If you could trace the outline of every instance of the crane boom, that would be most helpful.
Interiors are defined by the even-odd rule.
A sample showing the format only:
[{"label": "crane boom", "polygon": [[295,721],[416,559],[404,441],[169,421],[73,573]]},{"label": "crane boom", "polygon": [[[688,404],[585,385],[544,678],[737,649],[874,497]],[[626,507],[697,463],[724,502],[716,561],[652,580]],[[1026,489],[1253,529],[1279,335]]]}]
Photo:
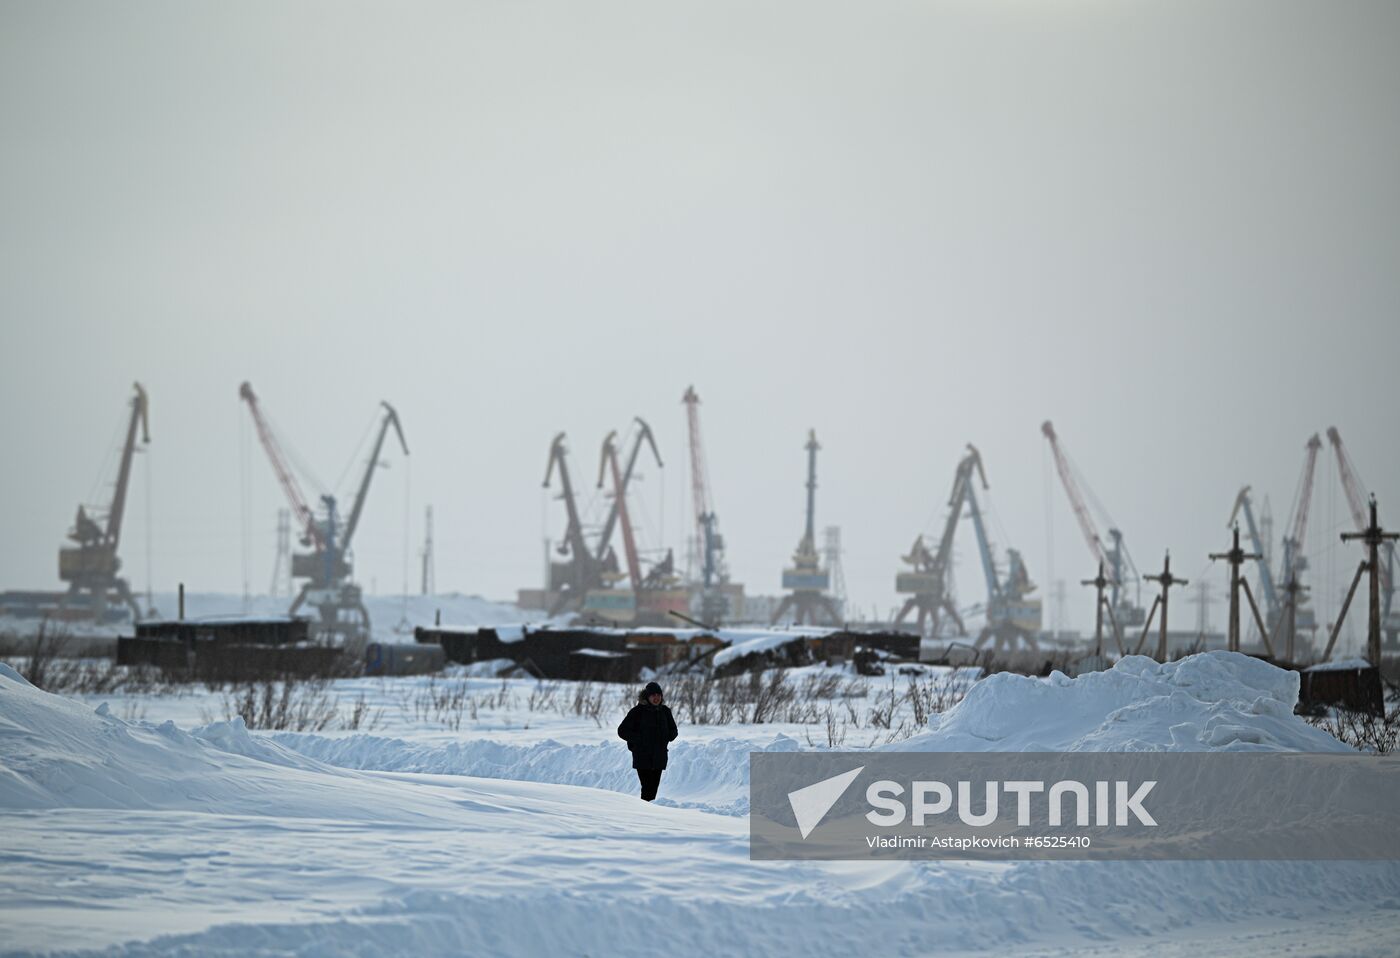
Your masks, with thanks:
[{"label": "crane boom", "polygon": [[597,557],[603,558],[607,552],[613,530],[619,517],[619,503],[624,499],[632,478],[635,466],[644,442],[649,445],[654,455],[658,467],[665,468],[653,435],[648,424],[638,416],[634,419],[639,428],[622,475],[622,487],[609,510],[599,534],[596,550]]},{"label": "crane boom", "polygon": [[1305,542],[1313,493],[1316,463],[1321,443],[1319,436],[1314,434],[1305,446],[1305,461],[1286,537],[1300,550]]},{"label": "crane boom", "polygon": [[698,415],[698,407],[700,400],[693,386],[689,386],[684,394],[683,402],[687,407],[688,430],[690,453],[692,496],[698,534],[703,535],[704,529],[704,518],[711,510],[709,499],[707,472],[701,439]]},{"label": "crane boom", "polygon": [[565,503],[568,525],[565,535],[565,541],[576,563],[587,563],[592,556],[585,539],[566,460],[565,432],[559,432],[553,441],[543,486],[548,488],[557,463],[561,484],[561,497]]},{"label": "crane boom", "polygon": [[[708,591],[723,574],[722,541],[717,528],[717,516],[711,503],[708,472],[701,435],[698,410],[700,399],[693,386],[689,386],[682,400],[687,407],[688,434],[689,438],[693,508],[696,526],[696,538],[701,554],[701,583]],[[711,612],[717,608],[715,600],[710,599]]]},{"label": "crane boom", "polygon": [[932,567],[944,575],[951,566],[952,548],[957,526],[960,519],[962,509],[968,498],[967,492],[974,470],[980,471],[980,453],[969,443],[967,454],[959,464],[955,474],[955,479],[949,501],[949,511],[933,562]]},{"label": "crane boom", "polygon": [[1259,571],[1260,584],[1268,615],[1272,618],[1277,614],[1279,604],[1272,573],[1267,560],[1267,552],[1254,515],[1250,493],[1251,486],[1243,486],[1238,494],[1226,528],[1233,527],[1239,512],[1243,512]]},{"label": "crane boom", "polygon": [[399,418],[394,408],[386,401],[381,401],[385,413],[373,449],[368,461],[349,516],[341,535],[340,548],[342,552],[348,551],[360,519],[374,472],[377,465],[388,430],[392,426],[397,436],[404,454],[409,454]]},{"label": "crane boom", "polygon": [[[1328,427],[1327,434],[1336,456],[1340,477],[1357,532],[1364,532],[1370,524],[1369,510],[1365,490],[1337,428]],[[1389,616],[1393,598],[1391,570],[1394,559],[1394,543],[1386,543],[1387,561],[1380,564],[1379,573],[1385,594],[1385,615]]]},{"label": "crane boom", "polygon": [[323,535],[294,475],[289,466],[274,432],[262,413],[258,399],[249,382],[245,381],[240,386],[239,395],[248,405],[260,441],[271,463],[279,483],[300,524],[304,529],[303,538],[321,550],[325,545]]},{"label": "crane boom", "polygon": [[1298,573],[1306,563],[1303,552],[1308,526],[1311,502],[1313,495],[1316,462],[1321,445],[1318,435],[1314,434],[1305,446],[1305,460],[1283,542],[1283,559],[1282,576],[1286,585],[1295,581]]},{"label": "crane boom", "polygon": [[599,489],[603,484],[605,471],[610,466],[613,480],[616,511],[622,530],[629,576],[634,592],[640,592],[643,581],[640,569],[640,560],[633,529],[625,501],[625,485],[617,454],[615,439],[617,434],[615,430],[605,438],[602,448],[598,481]]},{"label": "crane boom", "polygon": [[148,411],[147,394],[139,382],[134,384],[135,394],[131,401],[131,415],[129,421],[112,502],[108,514],[105,541],[114,554],[119,543],[132,463],[135,451],[138,422],[141,428],[142,443],[149,444]]},{"label": "crane boom", "polygon": [[1058,438],[1051,421],[1047,420],[1042,424],[1041,430],[1049,442],[1057,471],[1083,535],[1095,559],[1103,564],[1109,575],[1111,584],[1122,585],[1118,580],[1120,574],[1116,563],[1111,560],[1087,506],[1068,460],[1059,444]]},{"label": "crane boom", "polygon": [[1349,455],[1340,436],[1338,429],[1334,426],[1327,429],[1327,434],[1334,451],[1343,488],[1354,523],[1358,531],[1364,531],[1368,523],[1367,504],[1364,489]]},{"label": "crane boom", "polygon": [[965,493],[976,536],[979,555],[986,585],[988,597],[987,604],[989,608],[1001,597],[1001,584],[998,578],[991,546],[986,531],[982,513],[975,494],[975,487],[970,483],[965,485]]}]

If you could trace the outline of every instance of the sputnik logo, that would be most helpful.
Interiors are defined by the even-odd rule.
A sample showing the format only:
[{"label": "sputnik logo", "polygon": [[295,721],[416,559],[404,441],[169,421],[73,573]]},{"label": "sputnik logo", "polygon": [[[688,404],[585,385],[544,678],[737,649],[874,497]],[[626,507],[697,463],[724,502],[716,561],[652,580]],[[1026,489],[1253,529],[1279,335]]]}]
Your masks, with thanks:
[{"label": "sputnik logo", "polygon": [[843,795],[865,767],[861,766],[852,770],[791,792],[788,796],[802,839],[806,839]]}]

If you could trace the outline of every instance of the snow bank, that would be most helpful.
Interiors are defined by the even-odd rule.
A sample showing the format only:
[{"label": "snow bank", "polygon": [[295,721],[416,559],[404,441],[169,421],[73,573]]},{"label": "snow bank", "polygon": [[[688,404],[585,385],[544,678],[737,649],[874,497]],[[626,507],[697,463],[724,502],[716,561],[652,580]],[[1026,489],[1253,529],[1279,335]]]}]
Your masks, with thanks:
[{"label": "snow bank", "polygon": [[[10,667],[0,663],[0,809],[23,810],[90,809],[215,811],[228,814],[265,814],[272,803],[286,817],[342,816],[359,819],[381,815],[382,807],[372,788],[342,788],[345,778],[362,776],[326,765],[249,733],[241,719],[218,723],[193,732],[181,731],[172,721],[159,724],[127,722],[111,714],[105,704],[94,709],[35,688]],[[411,807],[400,807],[398,813],[411,820],[418,813]]]},{"label": "snow bank", "polygon": [[1347,746],[1293,714],[1299,691],[1298,674],[1240,654],[1216,651],[1162,664],[1141,656],[1124,657],[1112,668],[1071,679],[1056,671],[1047,681],[1002,672],[977,683],[959,704],[930,720],[928,731],[888,748],[900,751],[1210,751],[1214,750],[1347,751]]},{"label": "snow bank", "polygon": [[[638,783],[626,747],[616,738],[592,744],[565,744],[551,739],[525,744],[509,744],[480,738],[450,743],[416,743],[397,738],[363,734],[337,737],[306,733],[282,732],[269,736],[277,745],[329,765],[359,770],[442,774],[583,786],[634,795]],[[682,739],[672,744],[661,804],[698,809],[723,815],[745,815],[748,810],[749,752],[798,752],[800,744],[786,735],[776,735],[766,745],[729,737],[699,743]]]},{"label": "snow bank", "polygon": [[[1346,746],[1292,714],[1299,683],[1296,674],[1241,655],[1217,651],[1162,665],[1143,657],[1124,658],[1115,668],[1070,679],[1058,673],[1047,680],[1002,673],[975,683],[962,702],[932,720],[928,731],[882,749],[900,751],[1192,751],[1221,750],[1347,751]],[[277,745],[322,763],[356,770],[444,774],[584,786],[629,794],[637,787],[627,751],[606,730],[597,742],[564,744],[553,739],[508,743],[478,736],[448,743],[423,743],[374,734],[339,736],[286,732],[269,735]],[[689,740],[683,724],[681,738],[672,744],[661,802],[728,815],[748,814],[748,753],[802,750],[797,740],[781,734],[766,742],[727,737],[703,741]]]}]

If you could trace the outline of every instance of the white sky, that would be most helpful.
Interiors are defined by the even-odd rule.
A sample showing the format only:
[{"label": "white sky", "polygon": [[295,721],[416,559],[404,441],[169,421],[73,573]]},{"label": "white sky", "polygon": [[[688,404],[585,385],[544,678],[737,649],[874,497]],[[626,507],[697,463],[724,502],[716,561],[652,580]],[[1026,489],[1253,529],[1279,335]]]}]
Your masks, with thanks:
[{"label": "white sky", "polygon": [[[134,379],[150,390],[153,444],[136,474],[123,555],[135,586],[146,586],[146,475],[154,586],[239,591],[244,575],[240,468],[251,468],[247,566],[254,590],[267,588],[280,495],[236,396],[249,378],[290,444],[328,482],[340,476],[382,398],[399,408],[413,455],[380,474],[357,541],[358,578],[384,593],[402,583],[406,491],[416,554],[426,502],[436,509],[438,587],[504,598],[541,579],[542,515],[557,537],[563,510],[539,489],[551,435],[567,429],[579,485],[592,487],[601,437],[640,414],[652,421],[668,464],[642,481],[647,542],[681,544],[687,480],[682,391],[699,389],[714,493],[734,573],[753,592],[772,592],[801,532],[805,430],[814,426],[823,445],[817,523],[842,526],[848,591],[860,608],[890,609],[899,554],[938,520],[964,443],[982,448],[1003,545],[1020,547],[1037,582],[1047,582],[1046,451],[1038,425],[1049,416],[1146,571],[1171,547],[1176,571],[1194,579],[1225,541],[1227,510],[1244,482],[1269,495],[1281,533],[1308,434],[1337,424],[1394,524],[1400,521],[1391,377],[1400,343],[1400,5],[1381,3],[543,3],[61,3],[0,2],[0,375],[6,472],[0,486],[0,588],[57,587],[56,552],[78,501],[102,497],[103,466]],[[1357,558],[1333,545],[1347,519],[1329,455],[1319,473],[1313,568],[1338,580],[1316,598],[1330,606]],[[1080,579],[1093,568],[1058,485],[1051,488],[1054,577]],[[981,594],[969,528],[959,547],[964,602]],[[1066,614],[1087,626],[1093,600],[1073,586]]]}]

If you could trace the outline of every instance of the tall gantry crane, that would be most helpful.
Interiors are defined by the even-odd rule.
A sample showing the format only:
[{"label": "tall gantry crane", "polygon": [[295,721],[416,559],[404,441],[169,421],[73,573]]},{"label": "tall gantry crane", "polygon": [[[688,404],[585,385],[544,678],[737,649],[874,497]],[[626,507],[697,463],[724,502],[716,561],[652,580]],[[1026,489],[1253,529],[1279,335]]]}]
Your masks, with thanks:
[{"label": "tall gantry crane", "polygon": [[728,602],[721,588],[729,579],[724,554],[724,541],[718,530],[718,519],[711,499],[709,478],[701,437],[698,409],[700,400],[693,386],[689,386],[682,398],[687,410],[690,456],[692,497],[701,575],[698,613],[702,622],[717,626],[728,613]]},{"label": "tall gantry crane", "polygon": [[990,642],[1001,652],[1023,644],[1034,650],[1041,625],[1041,600],[1028,597],[1037,588],[1030,580],[1018,550],[1008,549],[1008,573],[1004,580],[1000,576],[976,491],[978,479],[985,492],[989,487],[979,450],[969,443],[965,455],[957,466],[948,503],[948,511],[936,552],[929,549],[920,534],[903,561],[914,569],[896,574],[896,591],[909,595],[895,621],[901,625],[912,611],[917,610],[920,634],[940,635],[945,633],[945,614],[958,635],[967,635],[966,626],[954,602],[951,577],[954,539],[964,508],[972,519],[987,595],[984,625],[975,644],[980,647]]},{"label": "tall gantry crane", "polygon": [[59,554],[59,577],[70,586],[57,607],[65,616],[68,610],[82,610],[84,616],[101,622],[123,615],[122,606],[130,610],[133,620],[141,615],[126,580],[118,575],[121,565],[118,553],[131,470],[137,447],[138,426],[142,445],[149,443],[147,394],[140,383],[134,383],[134,396],[129,401],[130,411],[112,499],[106,510],[105,522],[79,504],[74,526],[68,533],[68,539],[77,545],[61,548]]},{"label": "tall gantry crane", "polygon": [[828,594],[830,582],[829,570],[821,568],[821,556],[816,547],[815,528],[816,453],[821,448],[816,439],[814,430],[810,430],[806,449],[808,456],[806,511],[805,531],[794,554],[792,567],[785,568],[782,575],[783,588],[790,590],[783,598],[770,621],[776,625],[792,610],[795,624],[841,624],[841,612]]},{"label": "tall gantry crane", "polygon": [[616,582],[622,575],[608,572],[603,573],[606,587],[589,590],[584,599],[583,610],[607,618],[636,625],[670,625],[670,611],[685,612],[688,606],[688,592],[678,588],[671,552],[644,572],[634,524],[625,497],[627,481],[620,463],[615,430],[605,438],[601,452],[598,487],[602,488],[605,478],[611,475],[614,500],[612,511],[622,532],[629,590],[617,589]]},{"label": "tall gantry crane", "polygon": [[911,566],[913,571],[900,571],[896,577],[896,591],[909,596],[896,618],[896,624],[902,624],[912,611],[918,610],[918,624],[921,634],[938,635],[943,634],[945,613],[956,630],[956,635],[967,635],[965,625],[954,603],[951,585],[952,551],[957,526],[968,498],[967,491],[972,485],[974,476],[980,476],[984,490],[987,486],[980,456],[976,448],[969,444],[967,453],[957,466],[948,504],[948,512],[936,552],[929,549],[920,534],[915,540],[909,554],[902,557],[902,561]]},{"label": "tall gantry crane", "polygon": [[[634,474],[635,468],[643,446],[649,445],[658,468],[665,468],[651,429],[641,417],[634,417],[637,428],[625,467],[618,472],[618,486],[614,489],[615,494],[598,535],[594,553],[607,568],[617,568],[616,558],[611,552],[611,536],[619,521]],[[607,458],[609,444],[616,441],[615,430],[604,441],[604,459]],[[602,484],[602,462],[600,462],[600,488]]]},{"label": "tall gantry crane", "polygon": [[[1364,486],[1335,425],[1327,430],[1328,439],[1334,451],[1341,481],[1356,531],[1363,534],[1370,526],[1369,505]],[[1387,540],[1380,548],[1381,558],[1378,571],[1381,590],[1381,626],[1387,646],[1394,646],[1400,636],[1400,610],[1394,609],[1395,575],[1395,544]]]},{"label": "tall gantry crane", "polygon": [[[632,615],[629,594],[611,589],[612,581],[621,577],[617,556],[611,546],[611,537],[619,522],[642,448],[649,445],[659,468],[663,465],[652,431],[646,421],[636,417],[637,431],[625,465],[618,472],[619,484],[602,525],[591,545],[569,470],[564,432],[557,434],[552,444],[543,486],[548,488],[557,470],[561,488],[559,497],[566,504],[566,533],[555,549],[563,561],[551,561],[547,587],[550,615],[581,611],[596,612],[610,618],[626,617]],[[604,444],[604,460],[600,469],[600,486],[607,464],[607,448],[615,443],[616,433],[610,433]]]},{"label": "tall gantry crane", "polygon": [[1107,545],[1101,536],[1086,501],[1086,491],[1092,499],[1092,492],[1079,475],[1064,451],[1051,421],[1042,423],[1041,431],[1048,441],[1058,473],[1082,533],[1095,561],[1103,563],[1105,574],[1109,582],[1108,597],[1115,621],[1122,627],[1139,625],[1145,621],[1145,614],[1141,607],[1127,596],[1125,586],[1140,579],[1120,531],[1095,498],[1096,510],[1110,523]]},{"label": "tall gantry crane", "polygon": [[[974,644],[980,648],[991,642],[997,651],[1011,651],[1022,645],[1033,651],[1038,648],[1037,636],[1042,627],[1042,604],[1040,599],[1030,597],[1037,587],[1030,579],[1020,552],[1014,549],[1007,548],[1007,574],[1004,580],[1000,577],[995,561],[993,549],[987,534],[982,509],[978,501],[974,484],[968,482],[964,486],[968,509],[973,523],[987,594],[984,626]],[[969,446],[978,463],[978,470],[986,490],[986,482],[980,456],[973,447]]]},{"label": "tall gantry crane", "polygon": [[318,612],[317,635],[324,641],[340,644],[352,651],[360,650],[370,637],[370,621],[360,587],[352,581],[352,546],[389,429],[393,428],[405,456],[409,452],[398,415],[390,404],[382,401],[383,416],[347,519],[341,523],[335,496],[328,492],[320,495],[321,512],[314,511],[307,500],[279,440],[263,412],[250,383],[244,381],[238,393],[248,407],[258,435],[301,532],[300,544],[311,551],[292,555],[292,578],[306,580],[291,604],[288,614],[295,615],[305,603]]}]

